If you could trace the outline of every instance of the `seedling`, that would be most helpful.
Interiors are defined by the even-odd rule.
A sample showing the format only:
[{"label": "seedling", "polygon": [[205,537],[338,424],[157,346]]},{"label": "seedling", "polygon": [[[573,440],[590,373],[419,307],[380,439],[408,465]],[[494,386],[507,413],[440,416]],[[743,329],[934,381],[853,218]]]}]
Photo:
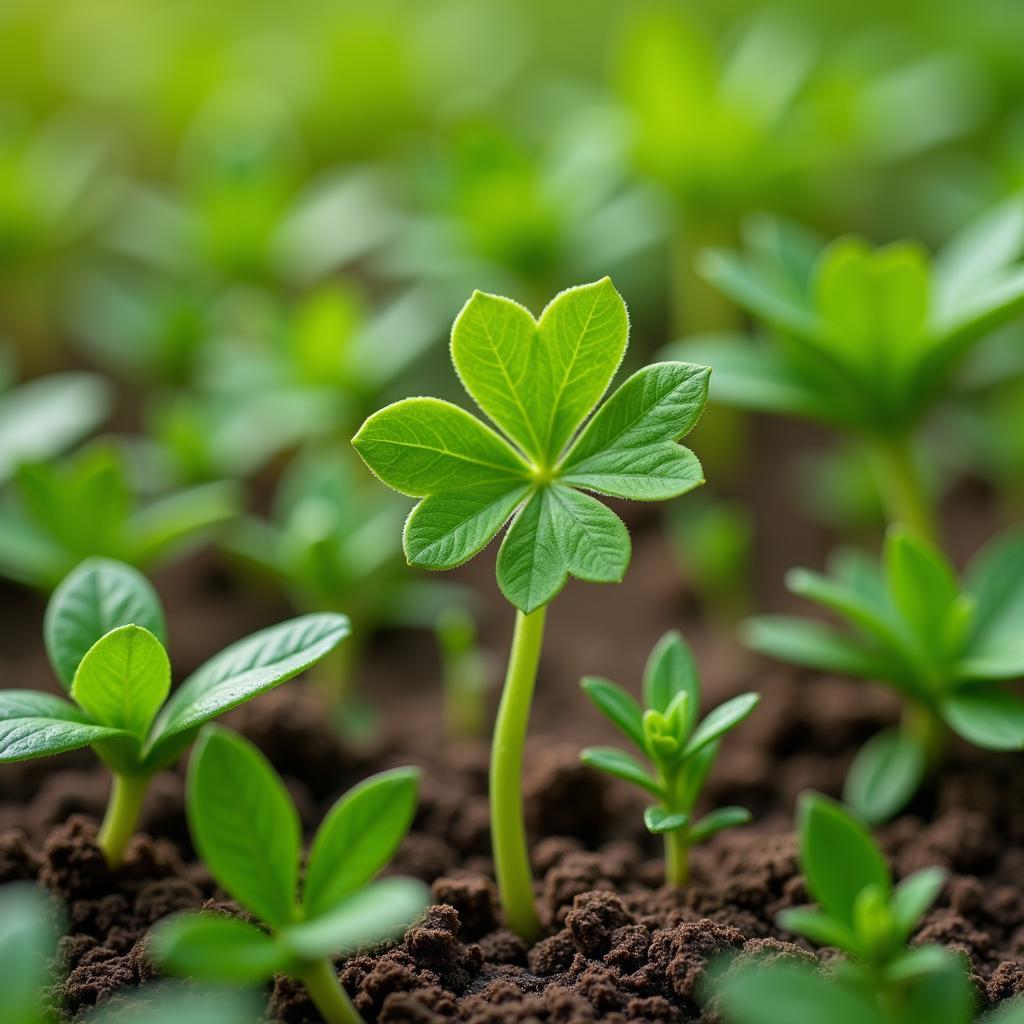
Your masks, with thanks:
[{"label": "seedling", "polygon": [[463,607],[453,606],[443,610],[436,620],[435,632],[440,653],[445,724],[448,735],[458,738],[477,738],[485,736],[488,718],[488,694],[491,688],[493,673],[489,652],[484,651],[478,646],[476,624],[472,614]]},{"label": "seedling", "polygon": [[917,243],[905,242],[874,249],[859,239],[843,237],[822,249],[804,233],[773,221],[759,221],[749,230],[749,255],[715,250],[704,255],[703,271],[712,282],[771,329],[757,342],[716,339],[713,345],[683,346],[683,350],[709,360],[716,371],[716,400],[748,408],[820,421],[856,437],[871,455],[890,520],[907,524],[923,536],[935,539],[934,509],[912,450],[914,434],[924,415],[950,392],[952,374],[975,344],[1024,310],[1024,265],[1018,262],[1024,247],[1021,203],[1014,201],[991,212],[953,238],[933,259]]},{"label": "seedling", "polygon": [[945,874],[941,869],[927,868],[910,875],[894,887],[889,866],[865,827],[834,801],[815,793],[807,793],[800,801],[798,826],[801,864],[810,894],[821,908],[783,910],[778,922],[785,930],[801,935],[817,945],[835,947],[849,957],[836,972],[844,986],[874,996],[881,1011],[899,1007],[907,1001],[909,989],[947,964],[947,951],[935,945],[920,945],[908,950],[906,944],[944,885]]},{"label": "seedling", "polygon": [[616,747],[587,747],[580,756],[584,763],[635,784],[659,800],[645,810],[644,821],[650,833],[664,836],[667,884],[681,887],[689,876],[689,849],[722,830],[749,822],[751,812],[739,806],[723,807],[695,820],[694,809],[718,753],[722,737],[751,713],[761,697],[755,693],[745,693],[725,702],[699,722],[700,683],[692,653],[679,634],[671,631],[661,639],[650,654],[644,675],[643,690],[645,709],[619,685],[601,678],[587,677],[581,683],[583,690],[601,712],[637,747],[650,763],[650,769]]},{"label": "seedling", "polygon": [[297,675],[324,657],[349,634],[348,619],[338,614],[307,615],[261,631],[235,643],[205,663],[170,694],[171,668],[167,652],[164,614],[158,596],[148,582],[132,567],[104,559],[91,559],[80,566],[57,588],[46,611],[45,638],[51,665],[72,700],[42,692],[12,689],[0,691],[0,763],[36,758],[90,746],[113,773],[112,791],[98,841],[111,867],[119,866],[126,844],[134,832],[152,775],[173,763],[191,743],[201,724]]},{"label": "seedling", "polygon": [[772,616],[750,619],[745,628],[746,643],[763,653],[810,668],[877,681],[893,688],[906,703],[902,728],[879,733],[861,750],[849,773],[843,798],[871,822],[884,820],[902,808],[941,753],[947,726],[969,742],[988,749],[1018,750],[1024,747],[1024,701],[1004,686],[1024,674],[1024,641],[1019,625],[1024,604],[1024,536],[1017,532],[991,543],[967,568],[962,586],[949,563],[937,549],[900,526],[887,534],[881,568],[859,553],[846,551],[834,559],[829,577],[804,569],[792,571],[786,579],[790,589],[837,614],[846,627],[842,632],[827,625],[794,617]]},{"label": "seedling", "polygon": [[143,502],[131,486],[125,454],[116,447],[96,444],[81,450],[63,462],[25,462],[17,469],[12,491],[0,505],[0,574],[48,592],[84,558],[103,555],[144,569],[182,555],[209,536],[210,532],[238,515],[239,493],[233,484],[214,483],[171,492]]},{"label": "seedling", "polygon": [[158,960],[175,973],[203,980],[256,985],[281,972],[300,979],[328,1024],[361,1024],[361,1017],[340,984],[330,957],[376,943],[409,924],[429,903],[425,885],[404,876],[372,881],[387,865],[411,824],[416,805],[419,771],[409,767],[376,774],[341,797],[326,816],[312,844],[300,897],[299,881],[302,835],[298,813],[281,779],[254,745],[221,727],[209,726],[202,732],[190,762],[187,789],[187,813],[194,844],[209,872],[223,889],[270,930],[228,915],[206,912],[181,914],[158,926],[154,938]]},{"label": "seedling", "polygon": [[512,300],[476,292],[464,307],[453,327],[451,349],[456,371],[469,394],[506,437],[456,405],[433,398],[410,398],[371,415],[352,442],[371,470],[388,486],[420,501],[405,523],[404,548],[409,564],[432,569],[451,569],[479,553],[512,518],[497,556],[497,583],[517,613],[507,675],[494,732],[490,785],[493,847],[499,891],[508,926],[526,938],[540,934],[522,812],[521,773],[523,747],[543,637],[546,607],[572,576],[591,582],[621,581],[630,560],[630,540],[625,526],[609,508],[584,491],[637,500],[663,500],[688,492],[703,482],[700,464],[692,453],[675,442],[694,426],[706,402],[709,370],[687,363],[658,363],[635,372],[582,426],[607,389],[627,348],[628,322],[624,303],[608,279],[561,292],[537,319]]}]

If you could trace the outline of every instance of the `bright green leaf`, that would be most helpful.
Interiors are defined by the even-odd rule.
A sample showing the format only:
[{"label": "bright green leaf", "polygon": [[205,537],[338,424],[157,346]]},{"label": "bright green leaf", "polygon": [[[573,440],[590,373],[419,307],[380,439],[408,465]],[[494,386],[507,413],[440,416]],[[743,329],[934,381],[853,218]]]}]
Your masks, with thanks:
[{"label": "bright green leaf", "polygon": [[804,937],[816,945],[824,947],[832,947],[845,951],[851,951],[857,948],[858,939],[849,925],[819,910],[808,908],[790,908],[782,911],[778,916],[779,926],[787,931]]},{"label": "bright green leaf", "polygon": [[685,827],[690,819],[690,814],[683,812],[672,812],[662,807],[653,805],[646,808],[644,814],[644,820],[647,830],[653,834],[662,834],[677,831]]},{"label": "bright green leaf", "polygon": [[638,785],[660,799],[664,794],[658,782],[652,778],[637,760],[624,752],[611,747],[587,747],[580,753],[581,760],[584,764]]},{"label": "bright green leaf", "polygon": [[903,941],[907,940],[922,918],[936,900],[946,880],[947,873],[940,868],[927,868],[916,872],[901,881],[895,888],[891,902],[891,909]]},{"label": "bright green leaf", "polygon": [[678,693],[686,693],[688,697],[687,705],[690,724],[684,730],[684,735],[688,735],[700,705],[700,693],[699,676],[692,652],[679,632],[671,631],[663,635],[652,650],[645,667],[643,689],[646,707],[665,712]]},{"label": "bright green leaf", "polygon": [[884,557],[887,584],[893,604],[921,642],[930,646],[942,635],[951,609],[959,594],[959,585],[952,568],[942,554],[932,545],[901,527],[894,527],[887,533]]},{"label": "bright green leaf", "polygon": [[582,689],[600,711],[641,749],[644,749],[644,733],[641,708],[634,698],[621,687],[610,681],[594,677],[586,677],[581,682]]},{"label": "bright green leaf", "polygon": [[864,745],[855,758],[846,778],[843,794],[843,800],[871,825],[887,821],[904,807],[917,790],[925,773],[926,759],[920,746],[898,729],[880,731]]},{"label": "bright green leaf", "polygon": [[54,905],[41,889],[28,884],[13,884],[0,891],[0,1013],[5,1024],[44,1024],[51,1019],[40,1014],[40,991],[51,981],[49,965],[56,952],[59,929]]},{"label": "bright green leaf", "polygon": [[695,822],[689,831],[690,842],[695,844],[703,842],[718,832],[747,824],[752,820],[751,812],[745,808],[737,806],[726,806],[710,812]]},{"label": "bright green leaf", "polygon": [[941,711],[943,718],[956,733],[969,742],[986,749],[1001,750],[1024,750],[1024,699],[1002,689],[978,686],[959,689],[942,702]]},{"label": "bright green leaf", "polygon": [[710,712],[695,729],[686,746],[683,756],[690,757],[735,727],[751,713],[760,701],[760,694],[749,692],[731,699]]},{"label": "bright green leaf", "polygon": [[752,649],[762,654],[809,668],[866,678],[889,678],[893,668],[852,640],[819,623],[788,616],[760,616],[744,621],[741,632],[743,642]]}]

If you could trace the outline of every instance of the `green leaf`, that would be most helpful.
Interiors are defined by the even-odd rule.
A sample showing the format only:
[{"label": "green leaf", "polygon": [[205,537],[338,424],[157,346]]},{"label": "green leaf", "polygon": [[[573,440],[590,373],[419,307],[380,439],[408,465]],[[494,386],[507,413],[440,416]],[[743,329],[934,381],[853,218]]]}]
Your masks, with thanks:
[{"label": "green leaf", "polygon": [[947,874],[942,868],[927,868],[916,872],[902,880],[895,888],[890,905],[897,926],[901,933],[901,940],[905,942],[937,898],[946,880]]},{"label": "green leaf", "polygon": [[44,625],[46,648],[55,671],[65,687],[70,688],[75,672],[86,653],[101,637],[120,626],[132,624],[145,628],[163,643],[167,643],[167,632],[160,600],[150,583],[133,567],[107,559],[91,558],[81,563],[57,588],[48,604]]},{"label": "green leaf", "polygon": [[263,630],[233,644],[204,664],[179,687],[167,702],[154,725],[147,761],[156,764],[167,752],[176,749],[173,739],[231,708],[292,678],[319,661],[338,645],[350,632],[349,620],[344,616],[328,612],[303,616]]},{"label": "green leaf", "polygon": [[536,323],[528,311],[510,300],[476,292],[456,319],[452,336],[452,357],[462,382],[484,412],[542,466],[549,466],[606,390],[622,358],[628,338],[628,321],[625,305],[607,277],[598,282],[566,290],[554,298]]},{"label": "green leaf", "polygon": [[138,564],[150,564],[181,552],[204,537],[213,529],[237,518],[242,506],[242,496],[239,484],[232,482],[212,482],[176,492],[149,504],[131,519],[130,527],[133,538],[133,555]]},{"label": "green leaf", "polygon": [[663,635],[652,650],[645,667],[643,689],[645,706],[664,713],[678,693],[686,693],[689,719],[683,735],[689,735],[700,705],[700,688],[698,671],[691,649],[678,631],[670,631]]},{"label": "green leaf", "polygon": [[153,931],[153,946],[156,959],[167,970],[177,975],[196,980],[251,985],[261,984],[278,972],[288,968],[293,959],[278,941],[255,926],[238,918],[211,912],[180,913],[160,923]]},{"label": "green leaf", "polygon": [[1024,699],[998,688],[977,686],[960,689],[946,698],[941,705],[942,717],[955,732],[967,741],[985,749],[1002,750],[1024,750]]},{"label": "green leaf", "polygon": [[369,417],[351,442],[369,468],[387,485],[408,496],[419,497],[503,482],[510,490],[528,477],[528,467],[503,439],[474,416],[457,406],[434,398],[411,398],[390,405]]},{"label": "green leaf", "polygon": [[208,726],[198,738],[189,767],[187,794],[188,818],[193,841],[208,871],[226,892],[272,927],[280,928],[292,920],[295,906],[301,837],[298,815],[288,792],[268,761],[253,744],[218,726]]},{"label": "green leaf", "polygon": [[406,557],[410,565],[431,569],[450,569],[468,561],[491,541],[531,491],[528,484],[511,481],[497,481],[426,497],[420,501],[406,521],[403,541]]},{"label": "green leaf", "polygon": [[624,752],[611,747],[587,747],[580,753],[581,761],[587,765],[637,785],[659,798],[664,796],[660,784],[652,778],[637,760]]},{"label": "green leaf", "polygon": [[27,690],[1,690],[0,695],[0,764],[56,754],[80,748],[99,741],[127,738],[129,733],[93,723],[80,709],[58,696]]},{"label": "green leaf", "polygon": [[817,946],[832,947],[848,952],[856,951],[859,941],[850,926],[820,910],[808,908],[790,908],[782,911],[778,916],[779,926],[785,930],[804,937]]},{"label": "green leaf", "polygon": [[99,639],[88,651],[80,663],[74,677],[71,692],[74,700],[98,722],[109,727],[125,730],[139,737],[144,737],[170,691],[171,671],[168,655],[159,640],[145,628],[134,625],[119,626]]},{"label": "green leaf", "polygon": [[938,549],[902,527],[894,527],[887,533],[884,557],[887,584],[893,604],[921,642],[928,645],[934,645],[936,638],[943,636],[951,609],[959,594],[958,582],[951,566]]},{"label": "green leaf", "polygon": [[884,894],[891,890],[891,878],[888,866],[867,830],[838,804],[819,794],[808,793],[801,798],[799,810],[799,828],[802,863],[809,891],[829,914],[851,927],[854,920],[854,908],[858,895],[869,885],[877,886]]},{"label": "green leaf", "polygon": [[718,832],[747,824],[752,820],[751,812],[745,808],[737,806],[726,806],[712,811],[695,822],[689,831],[690,842],[694,844],[703,842]]},{"label": "green leaf", "polygon": [[694,426],[706,402],[710,369],[683,363],[659,363],[645,367],[629,378],[600,408],[573,445],[560,467],[560,478],[564,483],[609,495],[638,500],[663,500],[683,494],[703,483],[703,472],[694,454],[674,443]]},{"label": "green leaf", "polygon": [[890,679],[893,668],[863,648],[856,642],[821,624],[790,616],[759,616],[745,621],[741,628],[742,641],[750,648],[762,654],[805,667],[856,677]]},{"label": "green leaf", "polygon": [[150,982],[129,996],[120,996],[81,1018],[83,1024],[183,1024],[252,1024],[262,1016],[266,1003],[254,992],[236,989],[219,989],[205,986],[177,985]]},{"label": "green leaf", "polygon": [[29,884],[12,884],[0,891],[0,1013],[5,1024],[43,1024],[47,1019],[40,1014],[40,992],[51,980],[49,966],[56,952],[59,931],[54,906],[41,889]]},{"label": "green leaf", "polygon": [[749,692],[733,698],[711,711],[700,723],[694,731],[684,750],[684,757],[690,757],[735,727],[751,713],[760,701],[760,694]]},{"label": "green leaf", "polygon": [[871,825],[887,821],[904,807],[918,789],[925,771],[926,759],[919,745],[897,729],[881,731],[865,744],[855,758],[847,776],[843,792],[843,800]]},{"label": "green leaf", "polygon": [[690,819],[690,814],[683,812],[672,812],[661,806],[652,805],[646,808],[644,814],[644,820],[647,830],[653,834],[662,834],[677,831],[685,827]]},{"label": "green leaf", "polygon": [[516,608],[528,614],[552,600],[564,586],[570,574],[588,582],[616,582],[622,579],[628,566],[630,554],[629,534],[621,520],[609,509],[594,498],[554,483],[535,493],[514,520],[500,548],[497,561],[497,578],[502,593]]},{"label": "green leaf", "polygon": [[282,940],[300,958],[308,960],[339,953],[346,954],[389,938],[409,925],[429,904],[429,890],[420,882],[409,878],[393,877],[371,884],[317,918],[289,927],[282,932]]},{"label": "green leaf", "polygon": [[1024,674],[1024,633],[1019,626],[1024,617],[1024,532],[1016,530],[986,546],[968,568],[966,574],[966,589],[975,599],[974,629],[965,646],[966,671],[975,677],[982,675],[986,678],[1013,678]]},{"label": "green leaf", "polygon": [[415,812],[420,773],[416,768],[399,768],[372,776],[349,791],[337,801],[322,822],[310,852],[302,905],[307,917],[314,918],[326,914],[376,876],[389,862],[409,829]]},{"label": "green leaf", "polygon": [[975,992],[970,980],[965,959],[952,953],[946,953],[950,964],[944,969],[937,969],[934,965],[927,974],[909,988],[904,1006],[907,1020],[917,1022],[941,1021],[945,1024],[969,1024],[975,1017]]},{"label": "green leaf", "polygon": [[610,681],[594,677],[586,677],[580,682],[584,692],[601,712],[642,750],[644,746],[644,730],[642,720],[642,710],[634,698],[621,687]]}]

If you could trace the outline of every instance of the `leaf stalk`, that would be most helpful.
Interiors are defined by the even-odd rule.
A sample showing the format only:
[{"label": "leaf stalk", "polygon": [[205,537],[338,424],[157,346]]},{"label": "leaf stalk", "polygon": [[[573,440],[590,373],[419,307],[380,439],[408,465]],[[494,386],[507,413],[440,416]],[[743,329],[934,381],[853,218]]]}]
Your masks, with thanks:
[{"label": "leaf stalk", "polygon": [[98,843],[110,868],[115,869],[121,865],[126,845],[136,831],[144,799],[152,776],[144,775],[128,775],[115,772],[112,776],[112,786],[105,815],[98,836]]},{"label": "leaf stalk", "polygon": [[301,973],[300,977],[312,1001],[328,1024],[366,1024],[357,1010],[341,984],[331,961],[327,957],[311,964]]}]

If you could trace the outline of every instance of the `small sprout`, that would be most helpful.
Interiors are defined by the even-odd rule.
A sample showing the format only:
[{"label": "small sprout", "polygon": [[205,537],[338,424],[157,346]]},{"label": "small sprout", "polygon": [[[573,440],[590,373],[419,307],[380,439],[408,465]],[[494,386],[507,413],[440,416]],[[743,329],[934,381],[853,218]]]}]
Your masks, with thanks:
[{"label": "small sprout", "polygon": [[507,674],[493,737],[490,786],[493,848],[499,893],[508,926],[526,939],[540,935],[522,807],[521,768],[525,735],[542,646],[546,607],[572,577],[591,582],[618,582],[624,577],[632,551],[628,531],[617,515],[590,493],[644,501],[665,500],[691,491],[703,482],[702,468],[693,453],[676,442],[696,424],[706,402],[709,371],[703,367],[670,361],[641,368],[601,404],[628,346],[628,317],[623,300],[608,278],[559,293],[537,319],[512,300],[476,291],[456,318],[450,348],[457,373],[466,390],[501,433],[455,404],[432,398],[410,398],[373,413],[352,441],[369,468],[388,486],[419,501],[405,523],[404,550],[411,566],[448,570],[473,558],[511,521],[497,555],[497,585],[518,612]]},{"label": "small sprout", "polygon": [[372,881],[385,868],[409,829],[416,807],[419,770],[403,767],[373,776],[343,795],[327,814],[312,843],[300,896],[301,829],[298,813],[281,779],[254,745],[225,729],[209,725],[201,734],[189,764],[187,808],[191,836],[202,861],[221,888],[263,923],[264,928],[231,916],[208,912],[181,913],[158,926],[154,936],[157,959],[175,974],[212,982],[255,985],[283,972],[302,981],[327,1024],[361,1024],[361,1018],[339,982],[330,957],[382,941],[409,924],[428,904],[428,891],[422,883],[402,876]]},{"label": "small sprout", "polygon": [[40,994],[53,980],[50,964],[56,954],[58,937],[58,916],[51,900],[37,887],[24,883],[5,886],[0,891],[0,1019],[6,1024],[55,1024],[55,1015],[40,1011]]},{"label": "small sprout", "polygon": [[907,942],[941,891],[946,875],[938,868],[921,869],[894,886],[887,862],[865,827],[838,804],[816,793],[805,794],[801,799],[798,824],[801,863],[810,895],[819,903],[819,909],[796,908],[781,912],[779,925],[819,946],[835,947],[848,956],[836,975],[847,988],[875,994],[882,1005],[897,1005],[908,996],[908,990],[948,964],[948,952],[937,945],[919,945],[907,950]]},{"label": "small sprout", "polygon": [[701,692],[698,674],[691,652],[679,634],[670,631],[657,643],[647,662],[643,687],[645,710],[620,685],[590,676],[581,682],[583,690],[601,712],[640,750],[650,763],[650,770],[630,755],[616,748],[588,747],[581,753],[582,762],[637,785],[659,800],[647,808],[643,819],[650,833],[664,835],[667,884],[681,887],[688,878],[690,849],[720,831],[749,822],[750,811],[738,806],[721,807],[696,820],[693,812],[717,755],[722,737],[752,712],[761,698],[755,693],[745,693],[725,702],[698,722]]},{"label": "small sprout", "polygon": [[834,559],[830,576],[802,569],[791,572],[786,580],[791,590],[834,612],[847,627],[842,632],[818,622],[787,616],[756,617],[745,624],[745,641],[756,651],[803,666],[883,683],[893,688],[906,703],[902,728],[879,733],[859,752],[848,777],[843,798],[870,822],[884,821],[904,807],[942,751],[947,726],[969,742],[986,749],[1017,750],[1024,748],[1024,700],[1005,686],[1024,675],[1024,637],[1019,626],[1024,602],[1024,534],[1012,533],[989,544],[967,568],[962,586],[945,557],[933,546],[902,527],[894,527],[887,535],[881,568],[859,553],[846,550]]},{"label": "small sprout", "polygon": [[295,676],[320,660],[349,634],[348,619],[338,614],[307,615],[263,630],[233,644],[199,668],[170,695],[171,669],[166,649],[166,626],[159,598],[147,580],[131,567],[102,558],[85,561],[58,588],[46,609],[45,644],[53,668],[72,701],[47,693],[16,689],[0,690],[0,763],[32,759],[90,746],[113,773],[113,787],[98,841],[112,867],[119,865],[126,845],[135,830],[151,776],[179,758],[203,723]]},{"label": "small sprout", "polygon": [[476,738],[486,735],[488,712],[487,697],[492,685],[493,667],[487,652],[481,649],[477,642],[476,624],[471,613],[464,608],[453,606],[443,610],[436,621],[435,633],[440,653],[446,729],[449,736]]}]

